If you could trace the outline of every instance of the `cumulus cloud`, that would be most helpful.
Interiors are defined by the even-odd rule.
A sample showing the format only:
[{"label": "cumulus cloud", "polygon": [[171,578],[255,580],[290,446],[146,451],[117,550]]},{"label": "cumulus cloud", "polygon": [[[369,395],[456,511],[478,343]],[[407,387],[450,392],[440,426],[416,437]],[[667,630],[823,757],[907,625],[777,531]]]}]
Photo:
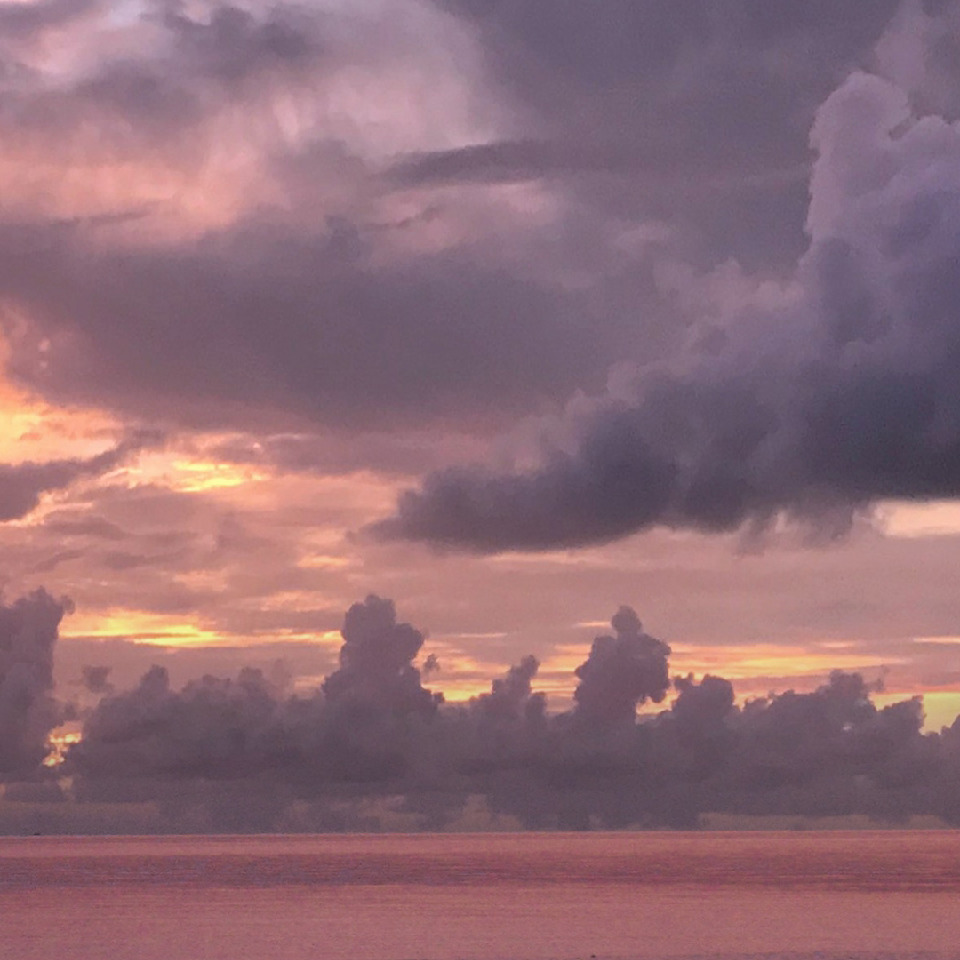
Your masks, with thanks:
[{"label": "cumulus cloud", "polygon": [[957,727],[925,735],[919,698],[879,708],[871,701],[874,689],[857,674],[836,672],[814,692],[773,695],[737,705],[732,684],[721,676],[677,677],[673,704],[655,715],[635,716],[638,701],[662,701],[668,691],[668,645],[645,634],[634,610],[623,606],[612,618],[613,634],[598,636],[583,667],[576,701],[570,713],[550,714],[543,694],[533,689],[539,663],[528,655],[491,683],[491,691],[464,704],[444,704],[421,687],[412,663],[424,635],[409,624],[397,622],[393,602],[372,596],[350,608],[344,620],[341,665],[315,694],[291,696],[257,670],[243,669],[235,680],[207,676],[175,690],[164,668],[149,669],[135,688],[107,695],[85,720],[83,739],[68,752],[75,801],[150,801],[161,805],[161,829],[351,829],[376,827],[391,810],[409,825],[437,828],[456,820],[470,797],[482,797],[492,814],[507,815],[530,827],[696,826],[703,813],[865,814],[886,820],[931,813],[954,823],[959,815]]},{"label": "cumulus cloud", "polygon": [[641,369],[630,387],[597,402],[585,414],[580,402],[571,428],[576,440],[566,448],[546,450],[539,470],[502,473],[464,467],[428,476],[421,489],[402,495],[395,517],[376,528],[380,534],[486,551],[545,548],[606,541],[655,526],[731,531],[748,522],[761,525],[782,513],[832,520],[881,498],[948,498],[960,493],[960,409],[953,371],[960,346],[960,292],[954,267],[958,257],[960,127],[937,116],[917,116],[901,88],[872,74],[852,74],[818,110],[811,139],[817,150],[807,222],[811,243],[779,308],[751,305],[708,327],[691,352],[672,361]]},{"label": "cumulus cloud", "polygon": [[78,773],[97,796],[125,797],[130,790],[147,789],[152,780],[202,778],[222,781],[251,779],[269,787],[277,780],[302,788],[349,782],[391,782],[409,773],[408,763],[413,763],[410,743],[419,722],[429,722],[443,698],[420,686],[420,673],[411,663],[423,644],[423,634],[407,623],[398,623],[393,602],[373,596],[350,607],[344,619],[340,667],[326,678],[321,690],[307,696],[291,696],[257,669],[244,668],[235,680],[207,676],[174,690],[167,669],[156,665],[144,674],[136,688],[105,696],[85,722],[83,740],[70,754],[70,768]]},{"label": "cumulus cloud", "polygon": [[335,705],[369,705],[398,714],[434,712],[438,699],[421,685],[420,671],[411,664],[423,645],[424,635],[408,623],[397,623],[394,602],[371,595],[364,602],[353,605],[347,612],[341,633],[344,641],[340,654],[340,668],[327,678],[322,688],[327,701]]},{"label": "cumulus cloud", "polygon": [[580,682],[574,693],[576,716],[589,726],[612,727],[636,721],[636,707],[649,699],[657,704],[663,700],[669,687],[668,658],[671,649],[667,644],[646,634],[635,611],[625,605],[613,616],[611,623],[615,635],[601,635],[594,640],[588,659],[575,670]]},{"label": "cumulus cloud", "polygon": [[36,770],[48,752],[47,735],[62,720],[62,711],[53,696],[53,659],[60,621],[71,606],[68,600],[57,600],[41,589],[0,608],[0,778],[30,774]]}]

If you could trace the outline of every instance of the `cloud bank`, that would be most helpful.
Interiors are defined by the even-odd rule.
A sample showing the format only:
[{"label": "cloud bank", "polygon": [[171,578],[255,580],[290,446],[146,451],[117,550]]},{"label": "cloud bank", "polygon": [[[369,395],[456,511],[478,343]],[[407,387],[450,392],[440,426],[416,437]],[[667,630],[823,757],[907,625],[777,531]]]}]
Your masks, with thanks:
[{"label": "cloud bank", "polygon": [[[256,669],[244,668],[235,679],[206,676],[174,690],[164,667],[150,668],[134,688],[113,692],[96,673],[100,702],[84,717],[82,740],[69,748],[62,771],[41,768],[45,737],[61,715],[50,695],[53,645],[64,605],[39,592],[2,610],[7,625],[2,668],[3,776],[11,783],[55,784],[63,773],[71,778],[60,802],[87,804],[153,804],[164,830],[312,830],[376,828],[385,811],[405,816],[409,825],[435,829],[455,822],[480,797],[490,813],[531,828],[695,827],[704,813],[821,815],[860,814],[891,821],[922,813],[960,823],[960,720],[938,733],[923,733],[919,697],[879,708],[871,701],[873,690],[859,675],[837,671],[815,692],[773,695],[736,704],[732,683],[718,676],[669,678],[668,645],[646,633],[632,608],[622,606],[575,673],[579,680],[571,711],[551,715],[544,696],[534,689],[539,663],[527,656],[491,684],[491,691],[464,704],[443,704],[441,695],[423,687],[415,662],[424,634],[397,619],[393,602],[373,596],[347,610],[340,667],[314,693],[294,695]],[[643,701],[661,702],[672,686],[676,695],[668,709],[636,716]],[[15,787],[8,800],[33,791]]]}]

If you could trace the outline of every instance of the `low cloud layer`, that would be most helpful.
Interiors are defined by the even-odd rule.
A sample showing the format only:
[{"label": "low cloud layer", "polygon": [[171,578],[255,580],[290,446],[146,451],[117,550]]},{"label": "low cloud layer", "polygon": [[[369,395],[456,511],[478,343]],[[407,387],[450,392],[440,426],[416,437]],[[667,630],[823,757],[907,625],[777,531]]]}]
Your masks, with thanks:
[{"label": "low cloud layer", "polygon": [[374,528],[382,535],[482,551],[552,548],[607,541],[656,526],[717,531],[767,523],[781,513],[831,522],[879,499],[949,499],[960,494],[960,401],[954,374],[960,350],[960,293],[955,266],[960,256],[960,126],[935,115],[917,116],[904,90],[874,75],[854,72],[818,111],[811,140],[819,155],[813,170],[807,228],[811,242],[792,279],[769,304],[753,302],[701,327],[689,352],[674,361],[641,369],[607,398],[573,407],[562,443],[544,451],[539,469],[503,473],[479,468],[457,468],[429,475],[421,489],[402,495],[395,517]]},{"label": "low cloud layer", "polygon": [[[396,619],[393,602],[373,596],[351,607],[344,618],[341,666],[314,693],[295,695],[257,669],[245,668],[233,679],[206,676],[175,689],[163,667],[150,668],[133,689],[110,691],[104,671],[87,671],[102,699],[84,718],[82,740],[69,749],[63,769],[41,771],[45,737],[58,718],[49,680],[54,639],[64,607],[40,592],[3,609],[10,637],[3,673],[4,775],[11,782],[53,783],[65,772],[71,783],[58,802],[86,803],[154,803],[160,830],[376,829],[383,814],[406,817],[407,826],[437,828],[454,822],[480,797],[489,813],[532,828],[695,826],[704,813],[821,815],[860,814],[891,821],[922,813],[960,823],[960,720],[939,733],[922,733],[922,703],[916,698],[880,708],[871,701],[874,689],[855,673],[834,672],[815,692],[773,695],[737,705],[732,684],[718,676],[669,678],[668,645],[646,633],[633,609],[622,606],[575,673],[579,682],[570,711],[552,714],[535,686],[539,663],[529,655],[492,683],[490,692],[463,704],[443,704],[441,696],[423,686],[415,661],[424,638],[421,631]],[[671,686],[676,696],[669,708],[637,717],[638,705],[663,700]],[[7,800],[37,791],[16,787]]]}]

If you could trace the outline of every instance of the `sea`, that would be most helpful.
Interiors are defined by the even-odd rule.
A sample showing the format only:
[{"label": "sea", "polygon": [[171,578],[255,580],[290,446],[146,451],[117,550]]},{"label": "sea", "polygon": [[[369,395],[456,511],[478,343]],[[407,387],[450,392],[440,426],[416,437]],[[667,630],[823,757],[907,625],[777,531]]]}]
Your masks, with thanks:
[{"label": "sea", "polygon": [[808,833],[675,832],[56,838],[0,838],[0,957],[4,960],[596,960],[671,958],[746,960],[960,960],[960,832],[860,831]]}]

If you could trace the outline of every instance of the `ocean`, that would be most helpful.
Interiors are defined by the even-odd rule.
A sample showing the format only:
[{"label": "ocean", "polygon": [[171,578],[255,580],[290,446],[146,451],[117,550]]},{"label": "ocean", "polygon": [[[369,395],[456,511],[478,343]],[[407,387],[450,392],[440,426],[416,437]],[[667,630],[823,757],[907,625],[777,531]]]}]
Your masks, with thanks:
[{"label": "ocean", "polygon": [[0,958],[11,960],[585,960],[647,960],[651,958],[723,958],[729,960],[957,960],[960,956],[960,832],[861,831],[845,833],[648,833],[259,836],[255,837],[0,838]]}]

